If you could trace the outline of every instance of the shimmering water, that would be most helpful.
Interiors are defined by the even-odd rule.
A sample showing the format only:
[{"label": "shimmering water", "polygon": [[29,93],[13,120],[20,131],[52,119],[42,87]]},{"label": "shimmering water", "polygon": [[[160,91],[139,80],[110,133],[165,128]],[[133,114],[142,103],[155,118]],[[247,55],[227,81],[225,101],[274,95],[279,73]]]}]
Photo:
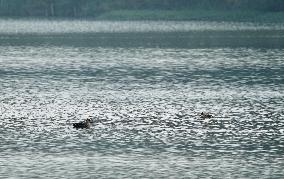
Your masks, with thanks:
[{"label": "shimmering water", "polygon": [[[237,28],[223,22],[223,29],[219,29],[211,22],[192,30],[189,22],[183,26],[183,33],[178,30],[165,30],[170,25],[180,27],[176,22],[119,22],[95,22],[89,23],[78,21],[38,21],[20,21],[2,20],[0,30],[0,178],[209,178],[284,178],[284,172],[284,50],[284,33],[281,25],[238,24]],[[77,130],[72,128],[72,123],[84,120],[91,116],[95,122],[89,130]],[[72,32],[63,30],[53,33],[51,23],[56,23],[68,29],[68,22],[76,27]],[[202,110],[213,114],[215,118],[203,120],[198,115]],[[157,28],[151,31],[143,30],[144,26]],[[33,25],[28,29],[20,29],[28,23]],[[118,32],[116,26],[125,28],[123,32]],[[93,30],[103,26],[110,30]],[[204,32],[203,26],[210,28]],[[87,32],[83,29],[94,29]]]}]

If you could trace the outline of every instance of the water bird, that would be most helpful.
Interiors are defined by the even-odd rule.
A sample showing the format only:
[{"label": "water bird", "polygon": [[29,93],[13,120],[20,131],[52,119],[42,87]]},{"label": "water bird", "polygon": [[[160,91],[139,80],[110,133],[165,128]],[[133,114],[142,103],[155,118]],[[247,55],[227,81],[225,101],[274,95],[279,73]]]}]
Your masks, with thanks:
[{"label": "water bird", "polygon": [[91,123],[92,123],[91,119],[87,118],[89,119],[87,119],[84,121],[76,123],[73,123],[73,127],[77,129],[89,129],[91,127]]},{"label": "water bird", "polygon": [[200,117],[204,119],[213,118],[213,115],[205,112],[201,112],[200,115]]}]

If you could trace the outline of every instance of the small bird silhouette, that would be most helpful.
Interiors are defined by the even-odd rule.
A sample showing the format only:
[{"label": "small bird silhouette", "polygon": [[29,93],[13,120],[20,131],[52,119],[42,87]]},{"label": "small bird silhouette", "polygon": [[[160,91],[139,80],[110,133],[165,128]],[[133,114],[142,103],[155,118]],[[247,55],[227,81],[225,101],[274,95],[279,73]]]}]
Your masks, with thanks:
[{"label": "small bird silhouette", "polygon": [[77,123],[73,123],[73,127],[77,129],[85,129],[83,128],[87,129],[91,127],[91,123],[90,125],[91,121],[91,119],[87,118],[89,119],[87,119],[84,121]]},{"label": "small bird silhouette", "polygon": [[205,112],[201,112],[200,115],[200,117],[204,119],[209,118],[213,118],[213,115],[210,114]]}]

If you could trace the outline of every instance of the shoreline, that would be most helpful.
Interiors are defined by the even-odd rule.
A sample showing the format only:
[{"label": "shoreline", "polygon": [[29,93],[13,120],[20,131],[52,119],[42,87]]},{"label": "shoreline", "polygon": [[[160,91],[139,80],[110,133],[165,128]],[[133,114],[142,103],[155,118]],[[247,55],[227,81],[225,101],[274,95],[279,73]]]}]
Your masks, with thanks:
[{"label": "shoreline", "polygon": [[284,12],[272,12],[250,11],[225,11],[203,10],[184,10],[180,11],[166,10],[137,10],[139,11],[133,10],[115,10],[117,11],[112,11],[102,14],[95,18],[97,20],[146,20],[161,21],[165,20],[170,21],[208,21],[223,22],[221,21],[228,22],[250,22],[269,23],[267,22],[276,23],[284,23]]},{"label": "shoreline", "polygon": [[75,17],[69,18],[71,17],[57,16],[53,17],[35,16],[0,16],[0,19],[22,19],[55,20],[79,20],[102,21],[193,21],[232,22],[241,22],[264,23],[284,23],[284,12],[273,12],[251,11],[232,11],[196,10],[183,10],[179,11],[169,10],[116,10],[112,11],[106,12],[97,16]]}]

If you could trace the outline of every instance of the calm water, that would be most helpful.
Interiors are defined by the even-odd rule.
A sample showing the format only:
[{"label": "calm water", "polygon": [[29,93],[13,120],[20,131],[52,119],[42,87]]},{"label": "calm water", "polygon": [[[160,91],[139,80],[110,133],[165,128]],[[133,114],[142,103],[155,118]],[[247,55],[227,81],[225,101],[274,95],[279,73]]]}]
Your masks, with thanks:
[{"label": "calm water", "polygon": [[[282,24],[276,24],[181,22],[111,22],[65,21],[0,20],[0,178],[211,178],[284,178],[284,29]],[[91,128],[86,130],[74,130],[71,123],[83,120],[90,116],[96,121]],[[214,119],[202,120],[197,116],[202,110],[214,114]]]}]

